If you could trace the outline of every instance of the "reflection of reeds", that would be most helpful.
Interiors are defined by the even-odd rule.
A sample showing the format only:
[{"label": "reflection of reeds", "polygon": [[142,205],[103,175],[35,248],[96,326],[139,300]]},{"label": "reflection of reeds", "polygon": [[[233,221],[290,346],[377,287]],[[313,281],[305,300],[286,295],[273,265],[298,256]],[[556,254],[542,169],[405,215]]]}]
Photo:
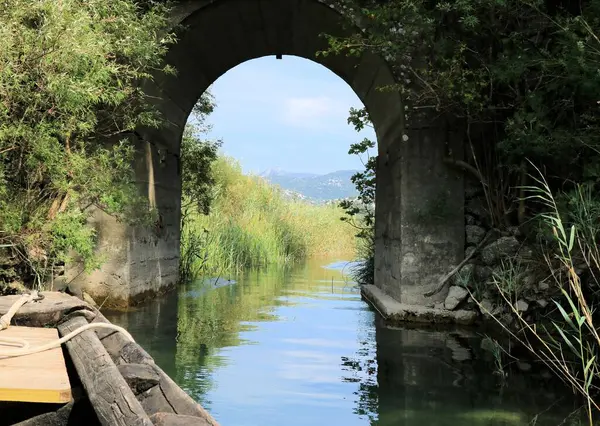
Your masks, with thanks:
[{"label": "reflection of reeds", "polygon": [[[227,364],[227,359],[216,355],[220,348],[238,346],[244,342],[240,334],[247,327],[251,327],[248,323],[262,321],[266,319],[275,320],[274,311],[280,303],[278,299],[285,288],[309,290],[314,283],[312,280],[302,280],[290,281],[290,271],[286,268],[271,268],[265,271],[247,270],[242,273],[237,283],[207,290],[204,286],[209,285],[212,280],[198,281],[182,285],[179,289],[177,320],[177,348],[176,357],[177,373],[176,382],[189,391],[197,387],[197,375],[201,365],[203,377],[200,393],[194,395],[200,402],[207,403],[203,395],[213,384],[211,375],[217,369]],[[192,290],[199,290],[198,295],[189,295]]]},{"label": "reflection of reeds", "polygon": [[257,177],[243,175],[240,166],[229,158],[221,158],[214,163],[215,187],[215,199],[210,215],[189,216],[182,237],[182,258],[192,279],[199,274],[235,273],[247,268],[290,264],[314,255],[354,254],[355,246],[354,229],[340,220],[344,213],[336,206],[317,206],[301,201],[286,199],[280,190]]}]

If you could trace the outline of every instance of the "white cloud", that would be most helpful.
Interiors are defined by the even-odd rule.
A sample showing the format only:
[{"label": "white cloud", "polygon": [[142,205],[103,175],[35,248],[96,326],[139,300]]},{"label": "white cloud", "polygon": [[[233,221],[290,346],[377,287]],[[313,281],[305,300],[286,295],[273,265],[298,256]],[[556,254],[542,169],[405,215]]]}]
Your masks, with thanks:
[{"label": "white cloud", "polygon": [[336,128],[338,129],[345,124],[350,106],[329,97],[323,96],[317,97],[295,97],[284,99],[283,120],[286,124],[299,127],[315,129]]}]

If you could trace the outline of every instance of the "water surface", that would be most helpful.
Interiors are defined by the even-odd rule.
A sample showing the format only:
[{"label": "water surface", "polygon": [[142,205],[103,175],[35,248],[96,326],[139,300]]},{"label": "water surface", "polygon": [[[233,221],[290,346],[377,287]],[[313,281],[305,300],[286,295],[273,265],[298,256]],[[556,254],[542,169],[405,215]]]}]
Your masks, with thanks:
[{"label": "water surface", "polygon": [[505,382],[495,373],[491,354],[480,349],[481,338],[475,330],[432,330],[385,327],[361,299],[357,287],[342,274],[349,271],[345,261],[314,260],[289,271],[250,272],[238,277],[200,280],[149,304],[126,313],[105,313],[110,320],[128,328],[134,337],[178,384],[205,407],[223,426],[368,425],[390,426],[453,425],[483,426],[502,425],[558,425],[571,409],[564,390],[529,374],[524,374],[513,368]]}]

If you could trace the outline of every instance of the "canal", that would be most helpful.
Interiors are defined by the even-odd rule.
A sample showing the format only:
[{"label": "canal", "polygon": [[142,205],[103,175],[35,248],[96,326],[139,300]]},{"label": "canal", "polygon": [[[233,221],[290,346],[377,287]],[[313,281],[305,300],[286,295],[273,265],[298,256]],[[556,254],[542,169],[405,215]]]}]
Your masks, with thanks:
[{"label": "canal", "polygon": [[287,270],[251,271],[234,279],[227,277],[199,280],[161,298],[125,313],[104,313],[112,322],[126,327],[164,370],[224,426],[369,425],[388,426],[453,425],[558,425],[575,408],[563,388],[552,379],[518,369],[510,359],[503,360],[505,377],[497,371],[493,354],[485,349],[481,333],[474,329],[421,329],[413,327],[394,328],[386,326],[360,297],[356,284],[349,279],[347,262],[326,259],[309,261],[304,265]]}]

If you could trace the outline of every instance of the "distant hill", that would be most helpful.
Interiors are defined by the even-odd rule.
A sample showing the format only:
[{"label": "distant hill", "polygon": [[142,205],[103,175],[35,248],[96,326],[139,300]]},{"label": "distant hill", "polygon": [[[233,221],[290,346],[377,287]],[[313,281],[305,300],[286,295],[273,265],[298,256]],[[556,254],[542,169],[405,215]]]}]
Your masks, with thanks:
[{"label": "distant hill", "polygon": [[342,170],[321,175],[306,173],[294,173],[276,169],[263,172],[259,176],[280,187],[287,192],[297,193],[315,202],[323,202],[329,200],[348,198],[352,198],[357,196],[357,192],[350,179],[352,175],[357,172],[354,170]]}]

